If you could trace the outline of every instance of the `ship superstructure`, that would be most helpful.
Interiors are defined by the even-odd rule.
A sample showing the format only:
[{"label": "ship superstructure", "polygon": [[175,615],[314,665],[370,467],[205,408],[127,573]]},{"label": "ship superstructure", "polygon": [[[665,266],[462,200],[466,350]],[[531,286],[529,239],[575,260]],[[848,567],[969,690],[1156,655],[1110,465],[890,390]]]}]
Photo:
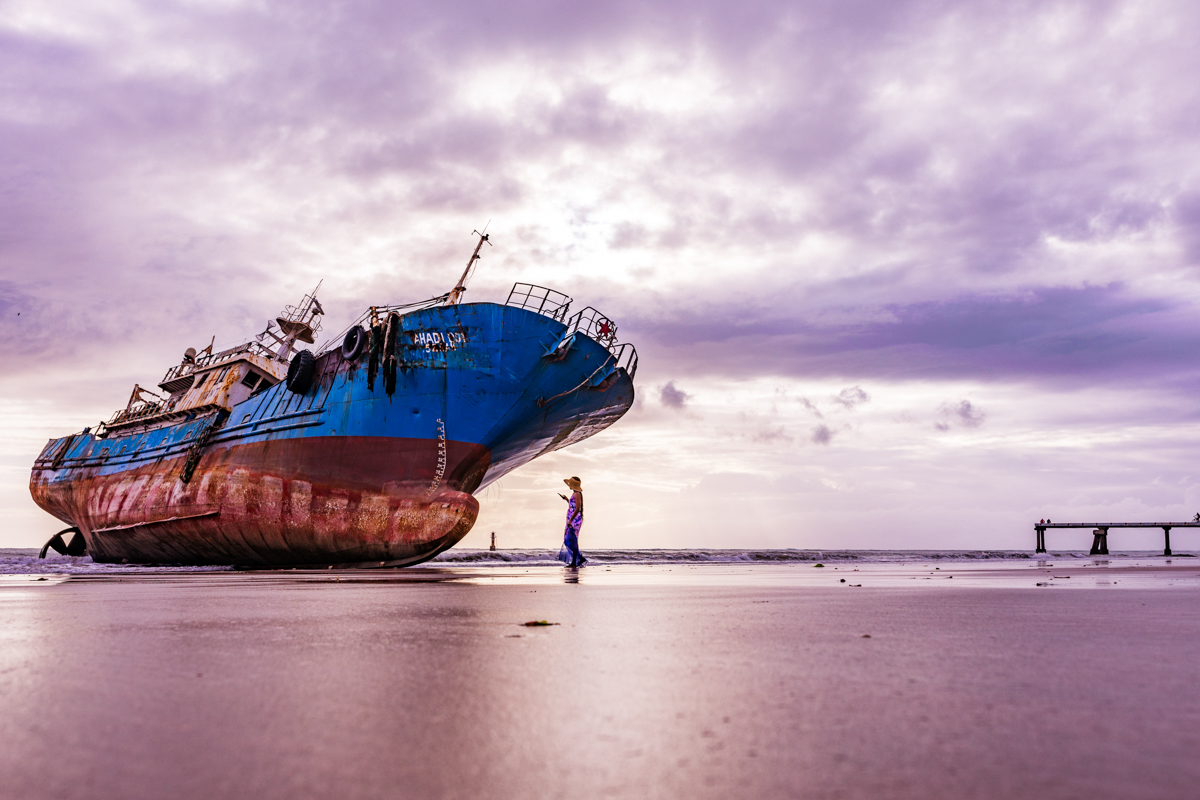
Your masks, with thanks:
[{"label": "ship superstructure", "polygon": [[315,352],[298,345],[314,343],[323,313],[315,291],[275,319],[255,340],[220,352],[190,350],[164,376],[155,395],[136,385],[128,405],[100,427],[49,442],[34,465],[29,488],[39,505],[72,527],[46,545],[77,554],[85,549],[98,561],[262,566],[335,564],[402,565],[425,561],[463,538],[479,513],[473,493],[524,463],[595,434],[620,418],[633,403],[637,355],[633,345],[618,343],[615,322],[591,307],[573,313],[571,297],[544,287],[517,283],[504,303],[463,303],[464,287],[486,237],[482,234],[465,272],[450,294],[406,306],[373,305],[343,334]]}]

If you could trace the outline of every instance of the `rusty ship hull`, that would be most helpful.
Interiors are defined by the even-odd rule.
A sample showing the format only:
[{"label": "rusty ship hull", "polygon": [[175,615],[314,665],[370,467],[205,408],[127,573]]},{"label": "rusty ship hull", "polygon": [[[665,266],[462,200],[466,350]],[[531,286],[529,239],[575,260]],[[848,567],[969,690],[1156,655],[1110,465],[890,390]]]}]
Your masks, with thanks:
[{"label": "rusty ship hull", "polygon": [[31,495],[42,508],[79,531],[95,561],[108,562],[265,566],[347,564],[403,566],[426,560],[460,541],[473,526],[480,507],[473,494],[529,460],[589,437],[617,421],[633,405],[636,358],[595,334],[587,319],[566,319],[565,308],[546,310],[514,304],[477,303],[426,308],[388,317],[390,350],[379,342],[379,326],[365,332],[372,342],[359,354],[336,348],[317,354],[311,387],[300,393],[281,381],[225,408],[98,433],[89,431],[49,442],[34,465],[30,482]]}]

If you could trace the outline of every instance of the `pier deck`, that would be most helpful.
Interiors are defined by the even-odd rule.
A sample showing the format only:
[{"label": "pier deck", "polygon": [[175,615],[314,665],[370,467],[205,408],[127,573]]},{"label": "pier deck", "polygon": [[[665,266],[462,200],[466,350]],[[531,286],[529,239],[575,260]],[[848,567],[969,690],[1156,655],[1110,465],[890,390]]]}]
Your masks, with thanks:
[{"label": "pier deck", "polygon": [[1172,555],[1170,543],[1170,530],[1175,527],[1190,528],[1200,528],[1200,520],[1184,522],[1117,522],[1093,523],[1079,522],[1057,523],[1038,523],[1034,525],[1036,533],[1036,544],[1035,553],[1047,553],[1045,542],[1045,530],[1049,528],[1094,528],[1094,537],[1090,555],[1108,555],[1107,535],[1110,528],[1161,528],[1164,532],[1164,555],[1168,556]]}]

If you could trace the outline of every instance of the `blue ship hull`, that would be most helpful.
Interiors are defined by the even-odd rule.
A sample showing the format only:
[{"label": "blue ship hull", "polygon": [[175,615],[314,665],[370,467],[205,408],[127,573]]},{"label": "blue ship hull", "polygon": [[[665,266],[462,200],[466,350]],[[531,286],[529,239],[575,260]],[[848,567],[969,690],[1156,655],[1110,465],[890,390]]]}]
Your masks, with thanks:
[{"label": "blue ship hull", "polygon": [[29,487],[39,506],[80,531],[94,560],[105,562],[254,565],[258,566],[346,564],[401,565],[424,561],[459,541],[471,529],[479,509],[473,493],[530,460],[591,436],[617,421],[633,405],[636,359],[623,366],[614,350],[559,319],[518,306],[478,303],[425,308],[399,317],[391,377],[383,366],[374,374],[366,354],[348,358],[336,349],[317,355],[312,386],[299,394],[281,382],[229,408],[180,420],[97,435],[89,432],[51,441],[35,463]]}]

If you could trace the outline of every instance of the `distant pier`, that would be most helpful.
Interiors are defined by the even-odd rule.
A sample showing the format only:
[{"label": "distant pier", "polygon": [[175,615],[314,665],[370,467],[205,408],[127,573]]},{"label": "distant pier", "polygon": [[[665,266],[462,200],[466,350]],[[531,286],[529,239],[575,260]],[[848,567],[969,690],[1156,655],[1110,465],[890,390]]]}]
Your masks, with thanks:
[{"label": "distant pier", "polygon": [[1170,534],[1171,528],[1200,528],[1200,521],[1188,522],[1144,522],[1076,523],[1035,523],[1036,539],[1035,553],[1047,553],[1045,542],[1045,530],[1051,528],[1090,528],[1095,531],[1090,555],[1109,555],[1107,536],[1110,528],[1161,528],[1164,533],[1164,556],[1171,556]]}]

